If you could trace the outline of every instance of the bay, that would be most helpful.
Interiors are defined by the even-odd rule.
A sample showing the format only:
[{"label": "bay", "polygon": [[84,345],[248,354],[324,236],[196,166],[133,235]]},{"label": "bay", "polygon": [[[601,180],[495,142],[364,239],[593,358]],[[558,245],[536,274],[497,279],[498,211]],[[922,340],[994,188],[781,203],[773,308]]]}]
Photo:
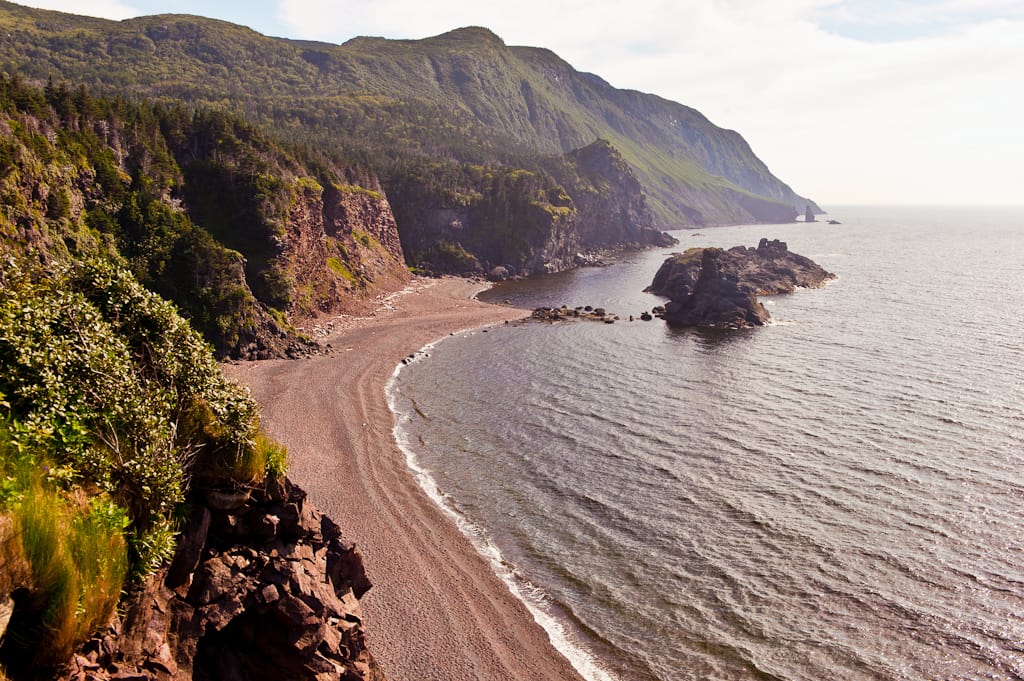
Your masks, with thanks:
[{"label": "bay", "polygon": [[[677,232],[679,247],[624,255],[609,265],[496,286],[480,297],[525,307],[595,305],[619,314],[620,322],[512,325],[448,338],[398,373],[389,389],[400,439],[423,480],[549,628],[586,676],[596,679],[981,679],[1024,678],[1024,379],[1024,209],[845,207],[832,210],[842,224],[749,225]],[[761,237],[778,238],[840,276],[824,288],[764,299],[775,321],[763,329],[723,332],[671,330],[661,322],[626,321],[664,300],[642,292],[668,253],[693,246],[755,245]]]}]

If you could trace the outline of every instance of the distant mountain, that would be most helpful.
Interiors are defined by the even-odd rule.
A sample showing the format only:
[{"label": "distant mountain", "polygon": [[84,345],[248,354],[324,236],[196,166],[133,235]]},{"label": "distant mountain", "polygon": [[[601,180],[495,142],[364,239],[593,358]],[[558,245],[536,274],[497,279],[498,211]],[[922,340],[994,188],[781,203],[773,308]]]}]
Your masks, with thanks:
[{"label": "distant mountain", "polygon": [[423,40],[357,38],[340,45],[271,38],[230,23],[183,15],[161,15],[116,22],[27,8],[0,1],[0,70],[42,81],[51,78],[86,84],[98,92],[135,94],[158,100],[177,100],[231,111],[273,130],[281,137],[326,148],[378,173],[398,215],[402,213],[390,187],[410,174],[408,163],[497,164],[542,171],[546,158],[586,147],[598,139],[607,140],[632,169],[647,194],[651,210],[662,228],[753,221],[789,221],[811,203],[774,177],[739,134],[716,127],[696,110],[652,95],[614,88],[596,75],[578,72],[548,49],[508,46],[486,28],[464,28]]}]

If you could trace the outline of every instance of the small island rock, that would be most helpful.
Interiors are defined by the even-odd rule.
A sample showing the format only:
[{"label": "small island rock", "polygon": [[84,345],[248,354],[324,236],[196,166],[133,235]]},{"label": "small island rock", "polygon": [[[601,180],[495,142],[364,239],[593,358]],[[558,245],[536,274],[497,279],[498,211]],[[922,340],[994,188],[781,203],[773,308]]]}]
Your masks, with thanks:
[{"label": "small island rock", "polygon": [[784,242],[762,238],[756,249],[740,246],[725,250],[717,248],[692,248],[681,254],[674,254],[664,262],[647,291],[670,298],[663,316],[670,326],[681,327],[743,328],[763,325],[771,318],[763,305],[757,300],[757,296],[792,292],[796,287],[817,288],[835,276],[806,257],[790,252]]}]

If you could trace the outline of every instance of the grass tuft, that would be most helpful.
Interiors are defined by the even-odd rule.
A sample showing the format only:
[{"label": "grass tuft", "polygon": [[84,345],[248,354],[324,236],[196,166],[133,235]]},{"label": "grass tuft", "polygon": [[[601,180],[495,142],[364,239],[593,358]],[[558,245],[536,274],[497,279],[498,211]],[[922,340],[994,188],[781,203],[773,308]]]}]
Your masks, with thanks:
[{"label": "grass tuft", "polygon": [[16,648],[26,648],[13,655],[20,662],[39,669],[49,668],[67,659],[74,647],[109,621],[114,612],[128,573],[127,549],[123,533],[128,523],[127,513],[102,496],[83,506],[72,503],[56,492],[45,489],[37,479],[26,489],[21,501],[9,511],[12,531],[10,540],[20,545],[4,552],[20,554],[28,566],[27,581],[16,604],[8,635]]}]

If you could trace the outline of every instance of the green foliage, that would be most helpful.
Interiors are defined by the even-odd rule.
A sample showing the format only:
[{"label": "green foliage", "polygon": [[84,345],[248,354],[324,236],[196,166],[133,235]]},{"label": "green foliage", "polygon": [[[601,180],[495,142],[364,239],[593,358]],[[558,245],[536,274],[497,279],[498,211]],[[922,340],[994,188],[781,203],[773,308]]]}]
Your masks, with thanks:
[{"label": "green foliage", "polygon": [[477,271],[481,269],[479,261],[458,242],[443,240],[437,242],[430,253],[425,258],[434,263],[444,271],[459,272],[466,272]]},{"label": "green foliage", "polygon": [[287,449],[282,445],[272,440],[264,435],[260,434],[257,438],[256,442],[256,446],[262,450],[262,457],[265,462],[264,470],[267,478],[273,480],[282,480],[286,477],[288,462],[288,456]]},{"label": "green foliage", "polygon": [[366,232],[359,229],[353,228],[352,235],[355,240],[365,248],[382,248],[381,244],[371,235]]},{"label": "green foliage", "polygon": [[301,176],[296,179],[296,186],[301,190],[311,192],[316,195],[323,193],[323,188],[318,181],[311,177]]},{"label": "green foliage", "polygon": [[280,480],[284,478],[287,468],[287,449],[260,432],[255,438],[251,446],[247,447],[235,461],[233,472],[235,479],[245,481],[251,484],[263,483],[267,478]]},{"label": "green foliage", "polygon": [[378,201],[383,199],[382,195],[378,192],[374,190],[368,189],[359,185],[347,184],[334,184],[333,188],[342,193],[363,195]]},{"label": "green foliage", "polygon": [[341,260],[335,257],[328,257],[327,260],[328,267],[339,276],[353,284],[358,283],[358,280],[355,275],[351,272]]},{"label": "green foliage", "polygon": [[98,486],[129,510],[135,539],[132,544],[139,564],[151,565],[168,552],[169,519],[182,499],[191,473],[208,485],[249,482],[231,477],[235,461],[253,447],[259,429],[255,404],[244,391],[224,379],[207,345],[170,304],[140,286],[129,273],[96,260],[53,273],[24,267],[8,259],[0,272],[0,359],[6,368],[0,386],[15,419],[11,445],[19,451],[50,451],[63,485],[87,483]]},{"label": "green foliage", "polygon": [[127,578],[140,579],[166,563],[175,552],[176,520],[190,484],[201,488],[242,488],[285,475],[286,451],[260,432],[255,404],[244,390],[225,380],[208,346],[170,304],[144,288],[126,271],[101,260],[86,260],[72,266],[45,267],[4,256],[0,266],[0,445],[0,586],[20,593],[0,663],[37,672],[65,659],[70,650],[110,618]]}]

